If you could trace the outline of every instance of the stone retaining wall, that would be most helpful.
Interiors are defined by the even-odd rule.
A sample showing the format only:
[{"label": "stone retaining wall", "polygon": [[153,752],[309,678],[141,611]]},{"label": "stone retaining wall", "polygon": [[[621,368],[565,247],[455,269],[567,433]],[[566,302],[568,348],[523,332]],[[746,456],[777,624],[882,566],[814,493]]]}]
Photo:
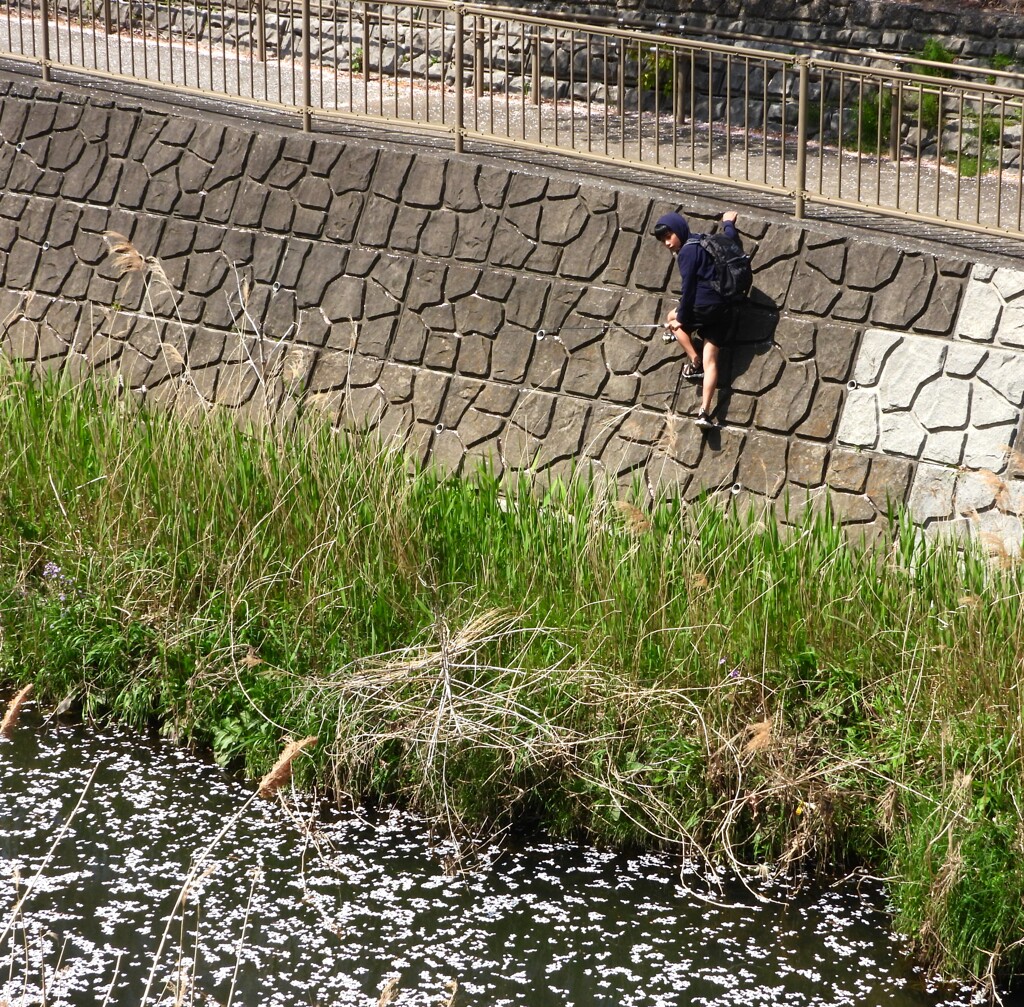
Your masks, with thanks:
[{"label": "stone retaining wall", "polygon": [[[505,474],[525,470],[547,480],[586,466],[600,477],[693,498],[705,489],[774,508],[782,520],[828,499],[845,521],[871,534],[892,503],[909,503],[923,525],[998,535],[1000,550],[1019,550],[1024,486],[1016,461],[1024,400],[1024,273],[821,227],[745,216],[739,221],[755,265],[755,294],[741,314],[721,401],[726,429],[704,437],[692,422],[699,396],[680,376],[681,353],[654,327],[672,304],[677,281],[672,258],[648,235],[656,216],[674,207],[655,191],[483,159],[194,118],[18,82],[0,81],[0,339],[5,352],[39,366],[110,372],[140,399],[236,409],[243,419],[318,407],[344,426],[406,441],[419,456],[454,472],[468,472],[484,457]],[[689,205],[682,208],[699,228],[724,207]]]},{"label": "stone retaining wall", "polygon": [[[988,11],[947,0],[946,4],[903,2],[892,0],[598,0],[584,4],[575,0],[511,0],[496,6],[573,15],[585,22],[594,18],[626,27],[652,28],[709,38],[746,37],[781,43],[809,43],[816,46],[903,53],[918,53],[929,39],[937,40],[964,63],[990,66],[994,56],[1024,67],[1024,12]],[[161,33],[241,46],[256,45],[256,11],[242,7],[215,8],[186,4],[173,8],[145,2],[111,8],[112,21],[125,29],[151,26]],[[337,55],[340,62],[347,62],[350,55],[332,35],[348,22],[361,23],[361,11],[327,3],[323,20],[314,19],[318,30],[313,57]],[[266,41],[272,53],[286,56],[300,52],[300,20],[297,9],[275,15],[276,4],[269,4]],[[52,7],[66,17],[95,17],[95,7],[80,0],[54,0]],[[339,32],[368,52],[378,35],[364,40],[358,27]],[[419,45],[434,55],[439,46],[433,38]],[[13,6],[31,7],[30,0],[14,0]]]},{"label": "stone retaining wall", "polygon": [[574,0],[514,2],[510,5],[581,15],[603,15],[625,26],[658,26],[699,36],[757,36],[765,39],[901,53],[918,53],[928,39],[936,39],[964,61],[988,66],[993,56],[1006,57],[1013,63],[1024,66],[1024,12],[988,11],[950,0],[944,3],[896,2],[892,0],[605,0],[584,4]]}]

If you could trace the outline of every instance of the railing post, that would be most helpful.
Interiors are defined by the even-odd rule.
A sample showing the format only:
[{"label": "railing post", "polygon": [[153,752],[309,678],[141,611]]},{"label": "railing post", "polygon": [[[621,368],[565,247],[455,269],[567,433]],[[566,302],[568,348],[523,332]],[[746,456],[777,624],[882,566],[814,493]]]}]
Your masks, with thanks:
[{"label": "railing post", "polygon": [[801,221],[804,217],[806,186],[807,130],[808,117],[809,61],[807,56],[799,56],[796,61],[798,72],[798,106],[796,184],[794,195],[794,218]]},{"label": "railing post", "polygon": [[677,49],[674,59],[676,64],[676,71],[673,91],[674,97],[674,120],[678,125],[686,122],[686,112],[687,104],[683,99],[689,90],[690,82],[690,53],[684,53],[686,60],[681,62],[680,55]]},{"label": "railing post", "polygon": [[266,4],[265,0],[255,0],[257,51],[257,57],[259,61],[265,63],[267,59],[266,42]]},{"label": "railing post", "polygon": [[368,5],[364,3],[362,18],[362,33],[363,37],[362,56],[362,73],[365,81],[370,79],[370,38],[369,15]]},{"label": "railing post", "polygon": [[[627,54],[626,40],[620,37],[617,41],[617,53],[618,57],[617,76],[617,87],[618,113],[621,118],[625,113],[625,106],[624,101],[626,76],[625,69],[625,65]],[[622,134],[624,139],[624,130]]]},{"label": "railing post", "polygon": [[901,141],[902,113],[902,81],[893,81],[891,90],[892,96],[891,100],[889,130],[890,150],[891,161],[895,162],[899,160]]},{"label": "railing post", "polygon": [[113,30],[111,11],[110,0],[103,0],[103,10],[104,30],[107,34],[111,34]]},{"label": "railing post", "polygon": [[483,26],[483,20],[478,14],[474,19],[474,95],[478,100],[483,96],[483,80],[484,46],[482,30]]},{"label": "railing post", "polygon": [[535,25],[534,28],[534,39],[532,63],[532,74],[533,102],[539,106],[541,103],[541,50],[540,27]]},{"label": "railing post", "polygon": [[454,25],[455,29],[453,63],[455,77],[454,110],[455,152],[459,154],[463,153],[464,135],[464,116],[463,99],[464,71],[464,20],[462,4],[454,4]]},{"label": "railing post", "polygon": [[311,16],[310,10],[311,0],[302,0],[302,78],[303,132],[310,132],[311,128]]}]

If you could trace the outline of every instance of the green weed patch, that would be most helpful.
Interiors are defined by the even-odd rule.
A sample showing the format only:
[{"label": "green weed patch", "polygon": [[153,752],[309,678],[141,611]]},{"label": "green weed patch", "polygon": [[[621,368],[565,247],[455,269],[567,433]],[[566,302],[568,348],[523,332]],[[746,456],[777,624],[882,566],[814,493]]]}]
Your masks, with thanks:
[{"label": "green weed patch", "polygon": [[704,501],[692,506],[602,494],[581,476],[543,493],[478,472],[470,481],[444,478],[365,438],[347,437],[308,412],[283,428],[241,429],[221,410],[188,418],[138,408],[101,384],[43,383],[5,367],[0,383],[0,676],[9,685],[33,681],[43,704],[76,707],[86,716],[154,725],[178,741],[210,749],[221,762],[255,777],[269,769],[286,737],[320,739],[295,764],[301,783],[345,795],[400,801],[461,828],[517,820],[622,846],[667,846],[739,866],[768,861],[781,870],[861,862],[889,876],[898,923],[942,969],[984,981],[1020,968],[1024,908],[1024,774],[1021,753],[1022,567],[925,541],[906,520],[894,519],[888,545],[867,550],[850,541],[828,514],[808,513],[790,530]]}]

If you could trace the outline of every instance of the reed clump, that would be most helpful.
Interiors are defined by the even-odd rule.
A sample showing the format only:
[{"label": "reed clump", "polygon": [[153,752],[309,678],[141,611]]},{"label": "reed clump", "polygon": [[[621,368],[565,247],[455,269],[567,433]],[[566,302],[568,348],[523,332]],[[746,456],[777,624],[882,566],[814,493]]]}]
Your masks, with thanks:
[{"label": "reed clump", "polygon": [[514,820],[622,846],[666,846],[741,866],[770,862],[780,870],[860,861],[888,875],[898,927],[917,938],[924,956],[947,972],[1000,982],[1024,963],[1024,764],[1021,753],[1024,571],[1018,563],[993,564],[980,549],[928,544],[906,520],[894,519],[887,547],[859,548],[826,514],[809,513],[790,531],[705,501],[686,509],[673,500],[612,499],[579,478],[547,489],[499,481],[483,470],[470,480],[443,479],[372,440],[341,437],[326,421],[299,410],[288,428],[242,429],[218,409],[190,422],[130,406],[103,383],[42,382],[7,367],[0,378],[0,657],[7,684],[34,683],[39,701],[161,729],[257,779],[274,766],[282,737],[319,738],[292,767],[301,785],[323,785],[337,795],[398,801],[436,816],[454,830]]}]

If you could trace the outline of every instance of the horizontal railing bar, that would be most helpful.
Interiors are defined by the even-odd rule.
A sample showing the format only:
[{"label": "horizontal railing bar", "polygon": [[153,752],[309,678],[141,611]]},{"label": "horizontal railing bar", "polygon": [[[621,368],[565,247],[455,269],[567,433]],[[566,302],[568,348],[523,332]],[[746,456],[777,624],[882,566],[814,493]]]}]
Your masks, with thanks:
[{"label": "horizontal railing bar", "polygon": [[882,205],[867,206],[855,201],[809,193],[806,198],[807,202],[827,206],[894,218],[911,220],[916,222],[954,228],[1002,238],[1018,238],[1022,232],[1012,229],[997,229],[990,226],[970,221],[926,214]]},{"label": "horizontal railing bar", "polygon": [[[185,84],[153,80],[146,78],[128,78],[142,88],[150,88],[163,92],[184,94],[206,100],[224,101],[236,105],[263,108],[286,113],[290,116],[301,116],[302,108],[299,104],[279,102],[248,95],[237,95],[224,91],[214,91]],[[102,80],[124,83],[125,75],[99,69],[84,70],[65,64],[59,64],[51,60],[50,67],[59,71],[62,76],[53,79],[55,83],[68,83],[77,84],[81,78],[98,78]],[[20,57],[0,52],[2,58],[21,61],[38,67],[43,62],[39,58]],[[365,120],[371,117],[361,114],[351,114],[352,119]],[[314,108],[315,113],[320,116],[325,110]]]},{"label": "horizontal railing bar", "polygon": [[[1016,77],[1022,81],[1022,86],[1018,88],[1008,88],[986,81],[966,81],[950,75],[935,75],[898,69],[894,66],[882,68],[869,66],[855,67],[850,64],[817,58],[809,58],[808,63],[812,69],[830,70],[848,74],[853,72],[862,77],[928,84],[946,89],[968,90],[1011,96],[1019,100],[1024,99],[1024,77]],[[979,76],[989,77],[995,75],[996,71],[979,71]],[[950,64],[929,64],[935,67],[944,67],[948,72]]]},{"label": "horizontal railing bar", "polygon": [[[635,169],[652,170],[652,163],[632,158],[587,151],[577,151],[571,148],[556,147],[543,143],[470,130],[465,130],[466,137],[518,148],[591,161],[603,164],[614,165]],[[751,180],[726,177],[683,167],[663,164],[657,167],[658,173],[705,182],[725,184],[731,187],[762,193],[793,197],[795,190],[761,183]],[[858,204],[861,209],[866,209],[862,204]]]},{"label": "horizontal railing bar", "polygon": [[[964,66],[960,64],[930,60],[911,54],[895,54],[876,51],[807,45],[812,51],[851,55],[857,61],[853,64],[829,58],[824,55],[809,58],[809,65],[813,68],[849,71],[852,64],[861,75],[916,82],[920,80],[954,82],[972,77],[983,78],[976,81],[965,81],[970,87],[1001,94],[1007,91],[1024,96],[1024,75],[994,68]],[[461,9],[465,16],[493,20],[509,19],[524,25],[554,28],[635,42],[641,37],[645,45],[662,46],[689,51],[737,54],[737,46],[698,38],[690,39],[667,33],[645,32],[640,37],[635,29],[595,24],[564,19],[555,14],[548,16],[536,15],[512,8],[453,3],[446,0],[418,0],[415,4],[374,4],[363,2],[352,5],[355,10],[377,6],[383,13],[368,12],[366,16],[375,24],[388,23],[393,15],[382,11],[386,8],[428,9],[440,13]],[[780,50],[742,47],[743,58],[770,60],[791,67],[797,56]],[[276,5],[275,14],[297,19],[301,16],[302,4],[297,0]],[[316,7],[321,21],[349,8],[333,4],[322,4]],[[989,82],[988,78],[1002,78],[1021,82],[1018,87],[1007,89]],[[158,11],[164,8],[160,0],[131,5]],[[906,64],[938,72],[931,74],[900,69]],[[873,66],[872,60],[892,64],[884,67]],[[204,9],[182,6],[181,11]],[[786,41],[787,48],[797,47],[796,43]],[[15,10],[22,4],[13,4]],[[221,10],[231,11],[222,5]]]},{"label": "horizontal railing bar", "polygon": [[[980,75],[1021,79],[1021,73],[993,68],[976,68],[929,60],[912,54],[888,52],[872,48],[858,48],[838,46],[832,43],[775,37],[751,32],[735,32],[716,28],[714,36],[744,43],[752,40],[772,46],[778,46],[790,50],[847,55],[858,61],[867,60],[890,61],[894,63],[912,62],[916,65],[966,72],[975,71]],[[624,30],[635,31],[642,29],[645,35],[655,32],[666,34],[669,27],[676,33],[667,35],[673,38],[692,34],[698,40],[707,38],[706,30],[684,24],[670,24],[665,15],[649,17],[632,9],[627,14],[613,15],[579,12],[571,15],[553,11],[546,15],[553,20],[586,25],[615,25]],[[508,17],[516,17],[523,14],[523,8],[495,5],[485,8]]]}]

